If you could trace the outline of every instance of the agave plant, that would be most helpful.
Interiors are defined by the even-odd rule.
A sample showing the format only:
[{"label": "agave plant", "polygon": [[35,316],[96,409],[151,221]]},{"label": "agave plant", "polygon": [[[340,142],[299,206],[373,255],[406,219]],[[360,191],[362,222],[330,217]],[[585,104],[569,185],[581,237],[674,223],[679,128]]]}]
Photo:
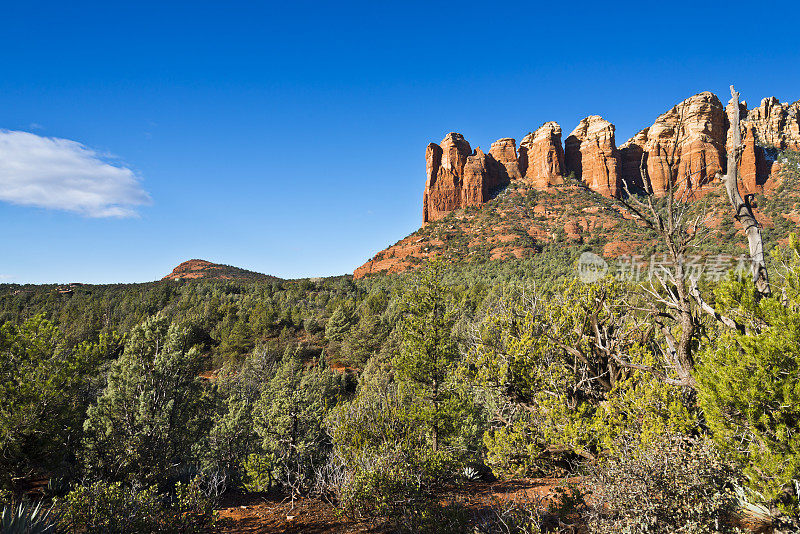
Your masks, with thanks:
[{"label": "agave plant", "polygon": [[0,534],[54,534],[58,532],[58,519],[57,514],[53,513],[53,507],[44,510],[42,502],[34,503],[25,501],[16,505],[10,504],[4,506],[0,518]]},{"label": "agave plant", "polygon": [[739,506],[744,510],[754,515],[767,518],[771,517],[770,509],[762,504],[765,500],[764,496],[760,493],[754,490],[746,489],[734,483],[734,490]]},{"label": "agave plant", "polygon": [[477,469],[471,466],[464,467],[463,474],[464,478],[470,481],[477,481],[481,476]]}]

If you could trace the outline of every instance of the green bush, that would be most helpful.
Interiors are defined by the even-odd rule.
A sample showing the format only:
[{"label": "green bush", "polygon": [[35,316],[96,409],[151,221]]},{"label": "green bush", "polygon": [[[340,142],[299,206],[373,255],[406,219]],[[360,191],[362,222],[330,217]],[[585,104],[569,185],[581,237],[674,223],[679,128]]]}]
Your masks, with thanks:
[{"label": "green bush", "polygon": [[125,533],[140,534],[163,531],[166,521],[162,497],[158,495],[157,488],[153,486],[137,491],[124,487],[121,482],[108,483],[96,482],[90,485],[78,487],[69,492],[61,504],[65,523],[73,532],[121,534]]},{"label": "green bush", "polygon": [[18,326],[9,322],[0,326],[0,446],[0,490],[11,488],[11,478],[37,476],[64,471],[64,466],[73,462],[72,457],[80,440],[80,429],[88,402],[86,392],[96,370],[98,361],[96,344],[84,343],[72,349],[64,345],[62,332],[40,314]]},{"label": "green bush", "polygon": [[593,532],[609,534],[623,532],[664,533],[714,533],[735,531],[728,525],[736,508],[736,500],[732,487],[734,474],[712,445],[708,441],[690,439],[683,436],[667,435],[657,440],[652,440],[645,448],[636,437],[618,444],[618,454],[590,468],[588,485],[594,509],[590,522]]},{"label": "green bush", "polygon": [[278,487],[289,490],[295,495],[309,491],[314,484],[315,468],[325,464],[332,445],[323,425],[324,419],[328,412],[339,400],[344,393],[344,377],[335,374],[320,361],[309,369],[292,353],[287,353],[274,375],[263,387],[260,397],[253,407],[254,430],[261,439],[261,449],[249,455],[245,465],[245,485],[248,489],[262,491]]},{"label": "green bush", "polygon": [[89,534],[146,534],[159,532],[174,533],[202,532],[215,520],[214,499],[208,495],[201,476],[196,476],[188,483],[176,483],[173,496],[159,494],[155,486],[139,489],[125,487],[119,482],[112,483],[96,482],[92,484],[78,487],[69,492],[59,506],[63,515],[62,524],[71,531]]},{"label": "green bush", "polygon": [[338,473],[330,489],[346,514],[355,517],[397,516],[410,507],[423,505],[436,490],[454,480],[469,458],[463,448],[442,445],[435,452],[430,445],[429,428],[418,423],[413,404],[401,394],[395,384],[373,382],[372,387],[362,388],[354,400],[342,404],[332,411],[326,421],[326,426],[333,439],[334,448],[332,456],[333,469]]},{"label": "green bush", "polygon": [[794,240],[791,249],[780,254],[779,258],[783,266],[772,291],[780,297],[757,299],[753,282],[729,279],[718,288],[715,296],[722,313],[734,318],[742,325],[744,332],[724,330],[702,350],[696,375],[699,385],[699,402],[716,442],[745,473],[749,488],[762,496],[765,501],[778,503],[783,511],[792,512],[799,508],[793,484],[800,479],[800,435],[796,432],[800,421],[800,315],[800,245]]},{"label": "green bush", "polygon": [[206,430],[207,404],[199,377],[199,352],[187,345],[186,332],[161,316],[149,319],[133,330],[122,357],[114,363],[109,374],[107,386],[95,404],[89,408],[87,420],[84,425],[84,456],[88,472],[107,480],[127,482],[145,486],[179,478],[183,471],[196,461],[197,453],[192,449]]},{"label": "green bush", "polygon": [[680,388],[663,383],[651,374],[623,368],[599,347],[594,337],[595,328],[614,332],[614,341],[634,364],[658,367],[658,357],[654,354],[652,333],[642,332],[621,302],[632,297],[630,289],[608,278],[593,284],[584,284],[576,280],[562,285],[546,298],[527,299],[513,291],[500,298],[496,307],[488,310],[478,327],[465,374],[483,394],[485,403],[492,411],[489,427],[483,436],[488,465],[500,476],[562,476],[574,470],[579,462],[594,459],[608,450],[613,450],[616,437],[625,433],[638,435],[642,443],[667,431],[689,433],[697,429],[697,415]]}]

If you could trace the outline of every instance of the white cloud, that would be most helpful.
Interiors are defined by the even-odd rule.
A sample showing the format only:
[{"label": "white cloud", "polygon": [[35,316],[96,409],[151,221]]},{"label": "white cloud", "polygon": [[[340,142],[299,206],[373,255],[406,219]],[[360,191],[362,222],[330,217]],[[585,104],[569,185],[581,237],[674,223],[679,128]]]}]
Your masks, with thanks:
[{"label": "white cloud", "polygon": [[131,217],[137,215],[135,207],[151,203],[147,192],[142,189],[139,176],[129,168],[111,163],[91,149],[77,142],[65,139],[39,136],[28,132],[0,130],[0,200],[20,205],[64,210],[78,213],[90,217]]}]

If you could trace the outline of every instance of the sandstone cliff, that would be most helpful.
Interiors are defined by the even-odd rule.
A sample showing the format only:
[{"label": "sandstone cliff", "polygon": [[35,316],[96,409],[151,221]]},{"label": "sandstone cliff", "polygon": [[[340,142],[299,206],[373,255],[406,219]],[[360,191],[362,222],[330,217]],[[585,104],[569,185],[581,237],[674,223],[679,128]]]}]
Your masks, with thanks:
[{"label": "sandstone cliff", "polygon": [[[727,129],[725,109],[714,93],[703,92],[682,101],[657,118],[654,124],[639,133],[623,145],[622,175],[633,189],[650,187],[654,195],[661,196],[666,194],[671,184],[676,184],[696,190],[711,182],[716,172],[724,170],[726,133]],[[643,178],[640,169],[642,155],[645,159],[647,175]]]},{"label": "sandstone cliff", "polygon": [[429,144],[426,150],[426,186],[423,197],[423,223],[440,219],[453,210],[470,206],[479,206],[488,200],[493,190],[521,176],[518,165],[515,141],[509,138],[501,139],[492,144],[489,154],[485,154],[478,146],[474,152],[461,134],[452,132],[445,137],[440,145],[433,143]]},{"label": "sandstone cliff", "polygon": [[620,185],[618,170],[618,159],[619,155],[615,143],[615,128],[611,123],[596,115],[584,118],[565,141],[565,160],[567,172],[584,181],[590,189],[607,197],[619,197]]},{"label": "sandstone cliff", "polygon": [[790,104],[783,104],[774,97],[770,97],[762,100],[760,105],[746,114],[746,122],[754,128],[754,133],[762,143],[781,149],[787,149],[800,150],[800,101]]},{"label": "sandstone cliff", "polygon": [[498,163],[492,171],[496,174],[491,178],[495,187],[509,182],[508,181],[521,178],[515,140],[511,138],[503,138],[492,143],[489,153],[492,157],[494,162]]},{"label": "sandstone cliff", "polygon": [[538,189],[545,189],[551,186],[563,184],[563,177],[565,173],[564,154],[561,141],[562,129],[556,122],[547,122],[534,132],[526,135],[520,143],[519,158],[519,168],[526,181]]},{"label": "sandstone cliff", "polygon": [[[454,210],[487,202],[498,188],[520,179],[533,188],[543,190],[564,184],[564,176],[571,174],[590,189],[610,199],[625,194],[625,185],[633,192],[652,191],[655,196],[665,196],[671,184],[677,184],[678,193],[691,199],[702,196],[715,187],[714,178],[717,172],[724,172],[727,164],[726,145],[731,135],[724,107],[717,96],[710,92],[701,92],[678,103],[617,149],[614,124],[596,115],[584,118],[562,143],[562,129],[556,122],[548,122],[522,139],[518,151],[514,138],[502,138],[492,144],[488,153],[472,149],[461,134],[449,133],[439,145],[431,142],[426,151],[426,184],[423,202],[423,223],[438,220]],[[774,161],[774,152],[767,153],[759,144],[771,145],[778,149],[800,150],[800,101],[785,105],[772,96],[749,112],[742,102],[742,133],[745,148],[740,161],[743,188],[749,193],[762,190],[771,177],[775,181],[779,167]]]}]

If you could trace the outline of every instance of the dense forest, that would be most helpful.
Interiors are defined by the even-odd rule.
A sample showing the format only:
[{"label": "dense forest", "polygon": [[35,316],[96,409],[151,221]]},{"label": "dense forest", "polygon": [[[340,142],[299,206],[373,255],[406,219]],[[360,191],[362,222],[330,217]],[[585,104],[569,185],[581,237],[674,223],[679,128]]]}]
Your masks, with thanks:
[{"label": "dense forest", "polygon": [[[677,258],[653,276],[632,280],[613,272],[588,284],[574,276],[577,259],[592,246],[546,247],[533,258],[465,265],[432,261],[416,272],[354,279],[348,276],[323,279],[231,281],[166,281],[129,285],[0,286],[0,501],[6,504],[2,527],[25,521],[31,532],[197,532],[213,528],[216,501],[227,492],[278,492],[293,500],[311,496],[330,500],[345,517],[366,518],[400,532],[566,532],[573,524],[592,532],[733,532],[742,509],[790,529],[796,524],[800,478],[800,240],[775,238],[768,247],[769,292],[755,284],[749,271],[730,271],[720,278],[691,278],[681,261],[698,233],[680,224],[671,232],[656,232],[656,251]],[[559,499],[546,505],[520,504],[475,515],[439,498],[442,492],[472,479],[579,476],[580,483],[564,483]],[[798,180],[797,157],[787,155],[784,183]],[[654,206],[671,217],[672,204]]]}]

